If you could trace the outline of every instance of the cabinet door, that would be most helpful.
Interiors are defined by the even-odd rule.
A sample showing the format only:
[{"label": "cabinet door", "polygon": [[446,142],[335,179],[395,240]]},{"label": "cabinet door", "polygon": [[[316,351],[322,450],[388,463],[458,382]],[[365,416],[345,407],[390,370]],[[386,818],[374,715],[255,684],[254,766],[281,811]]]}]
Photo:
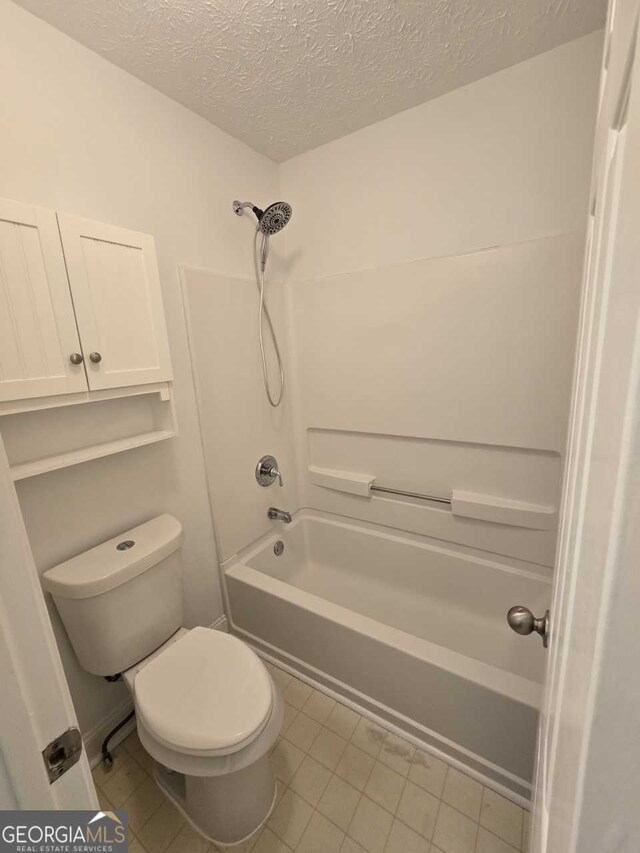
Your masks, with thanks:
[{"label": "cabinet door", "polygon": [[80,336],[85,354],[85,362],[90,389],[97,390],[165,381],[171,379],[171,367],[154,241],[152,236],[87,220],[67,214],[57,214]]},{"label": "cabinet door", "polygon": [[[0,199],[0,401],[4,401],[86,391],[87,387],[85,372],[80,356],[81,351],[56,219],[54,212],[27,204]],[[69,358],[75,353],[79,364],[73,364]]]}]

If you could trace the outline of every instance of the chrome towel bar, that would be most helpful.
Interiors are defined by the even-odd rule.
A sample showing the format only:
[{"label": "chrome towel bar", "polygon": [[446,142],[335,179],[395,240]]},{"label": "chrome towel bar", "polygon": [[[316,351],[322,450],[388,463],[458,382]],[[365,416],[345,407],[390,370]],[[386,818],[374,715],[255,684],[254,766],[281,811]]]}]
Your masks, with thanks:
[{"label": "chrome towel bar", "polygon": [[451,508],[452,501],[450,498],[446,498],[407,491],[385,487],[374,485],[369,486],[370,491],[376,491],[384,493],[393,494],[411,498],[435,502],[447,505]]}]

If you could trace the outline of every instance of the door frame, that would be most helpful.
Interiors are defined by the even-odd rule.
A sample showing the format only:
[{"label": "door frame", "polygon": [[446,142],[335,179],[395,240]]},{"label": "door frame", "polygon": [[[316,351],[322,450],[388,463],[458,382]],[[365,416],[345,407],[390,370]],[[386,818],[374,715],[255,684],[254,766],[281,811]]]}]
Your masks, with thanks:
[{"label": "door frame", "polygon": [[606,29],[595,147],[580,329],[577,353],[551,625],[550,656],[541,718],[533,809],[531,853],[574,853],[578,850],[629,853],[640,849],[640,820],[637,803],[640,775],[637,745],[640,741],[640,618],[640,390],[640,52],[638,48],[639,0],[612,0]]}]

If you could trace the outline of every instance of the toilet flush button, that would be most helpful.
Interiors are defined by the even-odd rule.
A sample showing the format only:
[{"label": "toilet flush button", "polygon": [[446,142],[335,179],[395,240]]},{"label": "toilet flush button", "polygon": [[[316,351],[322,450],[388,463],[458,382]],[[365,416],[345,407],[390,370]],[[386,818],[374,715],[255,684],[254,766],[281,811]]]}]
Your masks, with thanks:
[{"label": "toilet flush button", "polygon": [[116,548],[120,551],[125,551],[131,549],[135,544],[135,540],[125,540],[117,544]]}]

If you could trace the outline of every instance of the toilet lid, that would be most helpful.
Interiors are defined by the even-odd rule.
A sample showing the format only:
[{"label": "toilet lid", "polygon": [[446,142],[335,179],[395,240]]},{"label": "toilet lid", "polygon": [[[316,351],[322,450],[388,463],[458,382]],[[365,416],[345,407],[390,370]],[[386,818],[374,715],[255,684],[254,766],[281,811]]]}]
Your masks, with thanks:
[{"label": "toilet lid", "polygon": [[150,732],[172,746],[193,752],[225,749],[241,742],[259,731],[272,707],[271,683],[266,668],[255,653],[239,639],[219,631],[199,627],[191,630],[143,668],[135,677],[134,690],[137,711]]}]

